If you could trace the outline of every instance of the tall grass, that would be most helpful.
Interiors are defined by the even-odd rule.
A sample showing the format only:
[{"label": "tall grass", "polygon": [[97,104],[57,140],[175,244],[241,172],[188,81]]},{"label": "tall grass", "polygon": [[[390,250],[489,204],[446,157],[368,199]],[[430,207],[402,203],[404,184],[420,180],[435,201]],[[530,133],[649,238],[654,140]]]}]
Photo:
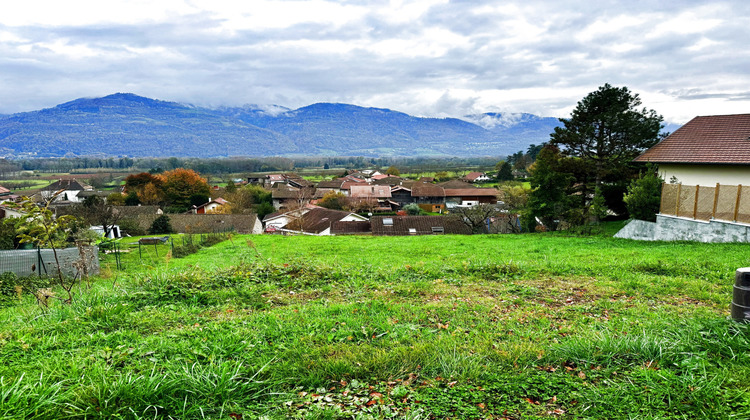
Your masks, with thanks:
[{"label": "tall grass", "polygon": [[45,312],[35,306],[32,296],[0,313],[0,417],[17,418],[352,418],[542,418],[749,418],[750,396],[746,383],[750,373],[750,329],[727,319],[735,268],[748,264],[748,250],[742,245],[643,243],[599,237],[567,237],[537,234],[516,236],[384,238],[239,237],[183,258],[167,260],[163,253],[142,260],[132,252],[123,258],[127,269],[94,281],[91,291],[79,287],[72,305],[55,304]]}]

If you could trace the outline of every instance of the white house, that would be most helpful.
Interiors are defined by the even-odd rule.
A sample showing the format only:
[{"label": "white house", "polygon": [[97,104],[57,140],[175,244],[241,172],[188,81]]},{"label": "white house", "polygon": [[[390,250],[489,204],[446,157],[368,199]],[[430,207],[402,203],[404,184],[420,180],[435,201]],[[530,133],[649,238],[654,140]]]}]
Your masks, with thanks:
[{"label": "white house", "polygon": [[658,164],[660,176],[667,182],[675,182],[687,185],[713,186],[718,183],[724,185],[750,185],[750,114],[732,115],[700,116],[693,119],[634,160],[638,162],[652,162]]},{"label": "white house", "polygon": [[47,200],[60,190],[61,192],[54,201],[68,201],[74,203],[82,201],[78,196],[79,193],[83,191],[94,191],[93,187],[75,179],[61,179],[40,190],[40,193],[43,199]]}]

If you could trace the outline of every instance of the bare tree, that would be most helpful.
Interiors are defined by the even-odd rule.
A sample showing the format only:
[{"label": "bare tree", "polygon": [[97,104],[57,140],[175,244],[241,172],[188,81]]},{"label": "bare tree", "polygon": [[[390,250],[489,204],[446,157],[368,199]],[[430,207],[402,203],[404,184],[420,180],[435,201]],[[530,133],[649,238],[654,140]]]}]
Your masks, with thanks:
[{"label": "bare tree", "polygon": [[121,218],[122,214],[114,206],[107,203],[103,198],[96,196],[89,196],[83,202],[75,207],[72,212],[75,216],[85,220],[93,226],[101,226],[104,232],[105,238]]},{"label": "bare tree", "polygon": [[490,233],[491,218],[500,213],[498,206],[493,204],[479,204],[471,207],[456,207],[450,210],[451,214],[471,229],[472,233]]}]

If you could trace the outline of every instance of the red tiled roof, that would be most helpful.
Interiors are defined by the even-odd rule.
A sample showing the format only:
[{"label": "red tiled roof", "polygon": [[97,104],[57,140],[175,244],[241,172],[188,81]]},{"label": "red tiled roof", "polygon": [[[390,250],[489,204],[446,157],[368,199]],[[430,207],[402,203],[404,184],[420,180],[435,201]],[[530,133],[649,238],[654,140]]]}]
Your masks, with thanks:
[{"label": "red tiled roof", "polygon": [[472,181],[473,181],[480,177],[485,175],[484,173],[480,172],[471,172],[465,176],[465,179]]},{"label": "red tiled roof", "polygon": [[318,207],[312,209],[303,215],[302,219],[296,219],[283,227],[292,230],[299,230],[310,233],[319,233],[332,226],[333,222],[337,222],[351,214],[350,212],[334,210]]},{"label": "red tiled roof", "polygon": [[344,181],[345,180],[338,178],[340,179],[329,180],[325,181],[321,181],[317,184],[317,188],[331,188],[340,189]]},{"label": "red tiled roof", "polygon": [[497,197],[498,193],[498,190],[491,188],[470,188],[456,189],[444,188],[445,196],[448,197],[476,196],[493,197]]},{"label": "red tiled roof", "polygon": [[750,114],[701,116],[693,119],[656,145],[649,149],[636,159],[636,162],[715,164],[727,164],[750,165]]},{"label": "red tiled roof", "polygon": [[369,221],[337,221],[332,223],[331,233],[335,235],[338,234],[370,233],[371,231],[371,226]]},{"label": "red tiled roof", "polygon": [[424,183],[416,183],[412,185],[411,192],[413,197],[445,197],[445,192],[443,187],[437,185]]},{"label": "red tiled roof", "polygon": [[[471,234],[471,229],[457,218],[446,216],[373,216],[370,221],[373,235],[380,236],[419,235],[423,235],[439,233],[450,234]],[[434,228],[443,228],[441,229],[432,229]],[[388,223],[384,223],[387,219]]]},{"label": "red tiled roof", "polygon": [[350,196],[353,198],[391,198],[391,188],[386,185],[351,185],[351,192]]},{"label": "red tiled roof", "polygon": [[444,188],[458,189],[467,188],[474,188],[474,186],[470,184],[463,180],[453,179],[455,180],[451,180],[443,182],[436,184],[441,186]]},{"label": "red tiled roof", "polygon": [[76,179],[61,179],[43,188],[42,187],[42,191],[57,191],[61,190],[72,191],[83,191],[92,189],[94,188]]},{"label": "red tiled roof", "polygon": [[342,190],[350,190],[352,186],[355,186],[364,185],[360,182],[348,181],[344,181],[346,182],[343,182],[340,188]]}]

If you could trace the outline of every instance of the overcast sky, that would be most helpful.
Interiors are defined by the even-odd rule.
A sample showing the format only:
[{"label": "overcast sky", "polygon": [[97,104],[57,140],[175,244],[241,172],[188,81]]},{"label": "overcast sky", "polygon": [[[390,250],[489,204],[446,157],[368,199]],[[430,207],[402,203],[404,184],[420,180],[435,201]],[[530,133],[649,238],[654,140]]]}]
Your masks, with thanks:
[{"label": "overcast sky", "polygon": [[528,112],[543,116],[566,117],[581,98],[605,83],[628,87],[642,97],[643,105],[663,115],[668,122],[683,123],[697,115],[750,113],[750,3],[746,0],[720,1],[555,1],[415,0],[411,1],[327,0],[294,1],[280,0],[25,0],[0,3],[0,114],[48,108],[80,97],[96,97],[125,91],[152,98],[208,106],[255,104],[274,104],[295,108],[318,102],[339,102],[386,108],[422,116],[458,116],[487,112]]}]

